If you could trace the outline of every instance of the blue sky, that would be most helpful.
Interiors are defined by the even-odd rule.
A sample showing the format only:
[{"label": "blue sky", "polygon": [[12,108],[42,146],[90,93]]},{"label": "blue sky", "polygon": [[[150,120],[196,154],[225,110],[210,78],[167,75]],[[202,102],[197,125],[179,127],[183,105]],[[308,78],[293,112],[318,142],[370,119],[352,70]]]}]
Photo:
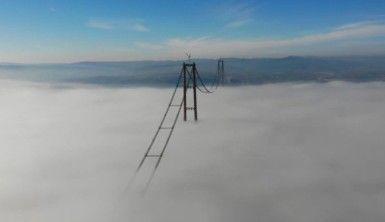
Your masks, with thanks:
[{"label": "blue sky", "polygon": [[372,55],[385,54],[385,1],[381,0],[333,0],[314,1],[310,0],[258,0],[254,1],[246,0],[235,1],[225,0],[168,1],[128,0],[122,1],[48,0],[26,1],[16,0],[0,0],[0,62],[23,62],[28,63],[43,62],[71,62],[89,60],[102,60],[183,59],[186,51],[192,52],[193,57],[215,58],[220,57],[278,57],[292,55],[312,55],[316,56],[333,55]]}]

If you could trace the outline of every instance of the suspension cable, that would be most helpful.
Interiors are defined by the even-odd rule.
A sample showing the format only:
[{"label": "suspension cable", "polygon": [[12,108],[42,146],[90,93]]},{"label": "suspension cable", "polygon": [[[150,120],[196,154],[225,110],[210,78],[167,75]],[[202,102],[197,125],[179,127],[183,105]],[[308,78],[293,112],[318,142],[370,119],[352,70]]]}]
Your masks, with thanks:
[{"label": "suspension cable", "polygon": [[214,92],[215,91],[211,91],[207,88],[199,74],[199,73],[196,69],[198,79],[201,84],[203,88],[202,90],[198,85],[197,87],[199,91],[206,94],[210,94]]},{"label": "suspension cable", "polygon": [[[144,192],[146,192],[152,181],[158,168],[161,161],[165,152],[169,142],[172,135],[181,111],[181,110],[184,100],[182,99],[179,105],[179,107],[176,115],[173,121],[172,127],[170,132],[162,149],[158,159],[153,170],[151,175],[146,184]],[[191,82],[192,78],[189,72],[189,78],[187,82],[187,89],[190,84],[190,80]]]}]

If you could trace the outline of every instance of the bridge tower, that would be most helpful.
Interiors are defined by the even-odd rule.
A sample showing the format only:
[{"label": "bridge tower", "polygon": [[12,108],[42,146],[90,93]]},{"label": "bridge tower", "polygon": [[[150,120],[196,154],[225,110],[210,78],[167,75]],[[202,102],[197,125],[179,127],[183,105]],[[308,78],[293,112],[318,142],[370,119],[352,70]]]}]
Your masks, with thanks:
[{"label": "bridge tower", "polygon": [[218,61],[217,67],[217,71],[218,79],[219,82],[222,86],[225,82],[225,76],[224,65],[224,61],[221,57]]},{"label": "bridge tower", "polygon": [[[196,92],[197,85],[197,81],[196,83],[197,77],[197,73],[196,64],[194,63],[183,63],[183,105],[184,117],[184,121],[187,121],[187,111],[194,111],[194,120],[196,121],[198,120],[197,105],[197,90]],[[187,102],[187,94],[188,90],[190,87],[190,80],[192,80],[193,86],[192,85],[193,91],[193,107],[188,107]]]}]

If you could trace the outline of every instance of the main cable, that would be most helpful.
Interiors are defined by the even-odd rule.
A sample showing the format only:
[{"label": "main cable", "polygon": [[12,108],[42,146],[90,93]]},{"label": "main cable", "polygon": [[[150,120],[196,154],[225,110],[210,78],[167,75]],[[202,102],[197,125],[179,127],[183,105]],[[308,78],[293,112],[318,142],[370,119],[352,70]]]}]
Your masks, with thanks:
[{"label": "main cable", "polygon": [[180,83],[182,77],[183,69],[182,69],[179,76],[175,87],[168,105],[166,110],[158,127],[151,141],[151,142],[141,160],[135,172],[127,184],[123,192],[123,194],[127,192],[131,186],[133,182],[134,182],[137,175],[144,163],[157,137],[158,136],[162,126],[169,112],[175,97],[177,91],[179,87]]},{"label": "main cable", "polygon": [[172,104],[178,88],[179,86],[182,75],[182,74],[183,69],[180,73],[178,80],[176,85],[169,103],[167,108],[165,112],[157,130],[154,136],[151,141],[151,142],[146,151],[143,157],[136,170],[136,172],[138,172],[142,166],[145,160],[153,145],[157,137],[166,118]]},{"label": "main cable", "polygon": [[197,85],[198,90],[203,93],[208,94],[210,94],[214,92],[215,91],[212,91],[207,88],[199,74],[199,73],[196,69],[196,73],[199,81],[204,89],[202,89]]},{"label": "main cable", "polygon": [[[169,134],[163,147],[159,157],[157,161],[150,177],[146,184],[144,191],[145,192],[147,191],[154,177],[157,170],[162,159],[168,144],[172,135],[181,111],[182,106],[184,102],[185,102],[183,98],[181,102],[180,102],[178,110],[175,118],[174,118],[170,133]],[[192,78],[189,72],[187,72],[189,77],[188,81],[187,82],[187,89],[189,88],[190,82],[192,79]]]}]

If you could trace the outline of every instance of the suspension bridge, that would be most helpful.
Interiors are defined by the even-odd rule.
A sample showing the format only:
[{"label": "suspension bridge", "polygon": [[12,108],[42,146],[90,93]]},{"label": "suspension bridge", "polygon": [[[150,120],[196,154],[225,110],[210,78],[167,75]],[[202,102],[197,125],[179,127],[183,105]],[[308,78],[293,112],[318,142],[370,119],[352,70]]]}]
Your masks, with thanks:
[{"label": "suspension bridge", "polygon": [[[191,61],[189,56],[188,62],[184,62],[180,72],[166,109],[148,147],[147,148],[137,167],[133,177],[130,180],[128,188],[135,181],[136,177],[141,171],[141,170],[146,163],[153,163],[152,169],[150,175],[145,183],[144,192],[148,189],[152,181],[164,155],[171,138],[173,134],[181,112],[183,108],[183,120],[187,121],[187,115],[190,110],[194,113],[194,121],[198,121],[198,110],[197,91],[204,94],[211,94],[217,89],[219,85],[224,84],[225,77],[224,66],[224,60],[219,58],[217,65],[217,71],[210,88],[206,85],[203,79],[199,74],[196,63]],[[188,93],[192,87],[193,105],[191,106],[188,105],[187,97]],[[163,138],[160,151],[154,148],[157,140],[161,140],[162,135],[167,138]],[[183,98],[177,98],[177,94],[182,87]],[[171,120],[171,124],[166,122],[166,119]],[[155,159],[155,162],[149,161],[151,159]],[[171,109],[176,109],[173,113]]]}]

